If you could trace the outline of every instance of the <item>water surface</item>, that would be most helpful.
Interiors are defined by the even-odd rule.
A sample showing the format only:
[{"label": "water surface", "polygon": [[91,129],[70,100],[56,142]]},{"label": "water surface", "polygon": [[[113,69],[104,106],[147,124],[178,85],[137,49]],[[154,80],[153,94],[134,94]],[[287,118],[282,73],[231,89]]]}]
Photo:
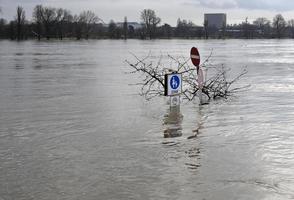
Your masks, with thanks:
[{"label": "water surface", "polygon": [[[93,41],[60,41],[42,42],[32,41],[20,42],[0,41],[0,200],[29,199],[43,200],[62,199],[211,199],[294,199],[294,136],[293,132],[294,112],[293,96],[294,88],[294,40],[161,40],[147,41],[131,40],[125,41],[95,40]],[[197,102],[182,103],[181,108],[182,119],[179,123],[181,135],[175,138],[164,138],[164,132],[169,124],[165,123],[166,117],[171,115],[166,98],[158,98],[148,102],[138,95],[139,88],[130,85],[138,82],[139,77],[133,74],[126,74],[130,69],[123,60],[135,61],[130,52],[142,57],[151,52],[151,59],[156,60],[162,54],[167,66],[173,65],[167,58],[167,53],[178,58],[182,57],[187,58],[192,45],[198,47],[203,59],[213,50],[212,64],[231,67],[230,77],[234,75],[247,66],[248,74],[237,83],[241,85],[251,84],[250,89],[226,100],[214,101],[207,105],[199,107]],[[200,130],[197,138],[186,139],[195,133],[196,128]]]}]

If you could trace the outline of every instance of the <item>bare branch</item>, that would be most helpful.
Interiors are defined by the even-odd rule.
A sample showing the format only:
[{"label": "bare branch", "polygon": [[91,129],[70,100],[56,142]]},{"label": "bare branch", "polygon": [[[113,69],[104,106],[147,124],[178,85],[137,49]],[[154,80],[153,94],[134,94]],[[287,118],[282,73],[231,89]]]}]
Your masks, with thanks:
[{"label": "bare branch", "polygon": [[[134,58],[137,61],[133,63],[126,60],[126,63],[134,70],[128,73],[138,73],[143,76],[142,82],[135,84],[136,85],[141,86],[141,92],[140,94],[149,100],[155,97],[164,95],[164,75],[169,72],[174,71],[164,67],[162,63],[162,57],[161,55],[155,66],[151,61],[149,61],[151,53],[149,52],[147,56],[143,58],[139,58],[134,54],[131,53]],[[226,98],[239,91],[243,91],[250,86],[243,86],[231,89],[230,90],[231,86],[243,76],[248,72],[245,67],[236,77],[229,81],[227,79],[227,73],[231,70],[222,65],[218,67],[209,64],[209,59],[210,60],[212,56],[212,51],[207,58],[201,65],[201,66],[205,67],[206,75],[209,70],[211,75],[206,80],[202,89],[202,93],[206,95],[208,100],[212,99],[221,98]],[[183,62],[177,59],[170,55],[167,57],[173,61],[177,66],[177,72],[182,74],[182,78],[183,90],[182,94],[186,100],[190,101],[197,97],[199,89],[197,82],[197,77],[196,68],[188,64],[189,59],[183,58]]]}]

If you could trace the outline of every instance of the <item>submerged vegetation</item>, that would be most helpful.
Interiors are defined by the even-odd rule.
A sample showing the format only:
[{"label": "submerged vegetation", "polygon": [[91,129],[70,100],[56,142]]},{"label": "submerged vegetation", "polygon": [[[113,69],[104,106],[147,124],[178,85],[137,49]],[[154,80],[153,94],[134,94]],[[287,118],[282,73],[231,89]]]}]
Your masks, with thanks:
[{"label": "submerged vegetation", "polygon": [[[134,38],[138,39],[173,38],[197,38],[201,39],[218,38],[294,38],[294,19],[286,21],[281,14],[277,14],[271,21],[261,16],[251,23],[246,18],[242,23],[238,24],[224,25],[221,29],[211,26],[205,22],[200,25],[196,25],[190,20],[182,19],[178,18],[176,28],[164,22],[157,15],[154,10],[149,9],[145,9],[141,11],[139,16],[140,22],[128,22],[127,17],[124,17],[123,22],[115,22],[112,20],[106,23],[92,11],[84,11],[79,14],[72,14],[69,10],[62,8],[58,8],[48,7],[40,5],[36,5],[32,15],[32,20],[28,21],[26,15],[25,10],[20,6],[17,7],[14,20],[10,21],[0,18],[0,38],[4,39],[19,40],[34,38],[40,40],[43,38],[48,40],[53,38],[62,40],[63,38],[84,39],[97,39],[101,38],[118,39],[123,39]],[[0,16],[4,11],[0,9]]]},{"label": "submerged vegetation", "polygon": [[[138,74],[141,78],[141,82],[135,84],[141,87],[140,95],[144,96],[148,100],[152,99],[152,98],[164,95],[164,89],[165,83],[164,79],[164,75],[175,71],[182,74],[182,82],[183,88],[182,95],[185,100],[191,101],[198,97],[199,93],[199,87],[197,83],[197,71],[196,67],[189,65],[190,58],[182,60],[169,55],[168,54],[168,58],[175,64],[176,68],[167,68],[162,62],[162,58],[161,56],[155,65],[150,58],[150,54],[143,58],[139,58],[133,54],[135,61],[131,62],[131,61],[126,60],[127,64],[133,69],[130,73],[134,73]],[[212,55],[212,52],[210,55],[200,66],[204,69],[206,78],[202,89],[202,93],[205,94],[208,100],[222,98],[227,98],[237,92],[243,91],[245,89],[249,87],[249,85],[235,87],[235,83],[242,77],[247,73],[246,67],[238,74],[233,78],[229,80],[228,77],[228,72],[231,70],[222,65],[220,66],[216,66],[212,65],[209,61]]]}]

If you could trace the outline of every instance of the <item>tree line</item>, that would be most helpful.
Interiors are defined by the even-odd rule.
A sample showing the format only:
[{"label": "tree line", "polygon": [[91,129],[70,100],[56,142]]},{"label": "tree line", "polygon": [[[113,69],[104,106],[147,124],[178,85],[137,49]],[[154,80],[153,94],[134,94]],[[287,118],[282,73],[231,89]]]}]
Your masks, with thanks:
[{"label": "tree line", "polygon": [[[220,29],[210,25],[207,21],[203,23],[203,26],[197,26],[191,21],[178,18],[176,28],[166,23],[161,24],[161,18],[157,16],[154,10],[149,9],[145,9],[140,12],[140,23],[129,23],[126,16],[121,23],[117,23],[112,20],[107,24],[92,11],[84,11],[79,14],[72,14],[69,10],[61,8],[48,7],[41,5],[36,5],[32,14],[32,20],[27,21],[25,10],[20,6],[17,7],[14,19],[9,22],[0,17],[0,38],[5,39],[18,40],[22,40],[35,38],[39,40],[44,39],[50,40],[51,38],[63,40],[65,38],[73,38],[78,40],[83,39],[102,39],[106,38],[115,39],[126,39],[131,38],[144,39],[167,38],[204,38],[202,39],[214,38],[294,38],[294,19],[286,21],[281,14],[277,14],[271,21],[263,17],[258,18],[250,24],[247,17],[241,24],[228,25],[224,24]],[[1,15],[1,7],[0,12]]]}]

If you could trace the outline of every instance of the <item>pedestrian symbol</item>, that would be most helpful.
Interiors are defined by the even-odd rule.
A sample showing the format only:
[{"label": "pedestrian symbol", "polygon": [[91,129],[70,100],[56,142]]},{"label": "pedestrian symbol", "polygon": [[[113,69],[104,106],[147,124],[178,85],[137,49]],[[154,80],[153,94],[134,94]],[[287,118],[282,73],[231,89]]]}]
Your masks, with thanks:
[{"label": "pedestrian symbol", "polygon": [[174,75],[176,76],[172,76],[170,80],[170,85],[172,89],[177,89],[178,88],[180,84],[180,80],[178,76]]},{"label": "pedestrian symbol", "polygon": [[179,73],[173,73],[171,74],[165,74],[165,80],[164,84],[165,88],[165,96],[171,96],[180,95],[182,92],[182,75]]}]

